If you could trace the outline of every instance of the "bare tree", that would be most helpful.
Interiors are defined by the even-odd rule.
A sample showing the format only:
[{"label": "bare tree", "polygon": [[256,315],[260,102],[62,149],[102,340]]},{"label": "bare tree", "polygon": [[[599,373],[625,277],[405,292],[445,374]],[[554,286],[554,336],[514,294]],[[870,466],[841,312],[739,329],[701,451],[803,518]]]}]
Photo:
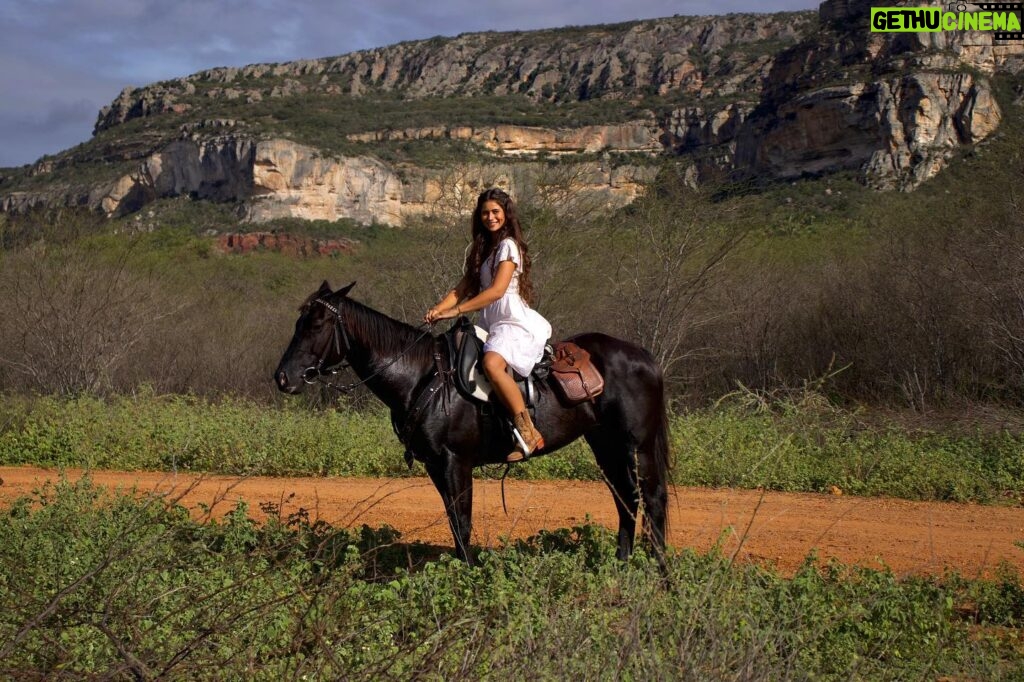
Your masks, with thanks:
[{"label": "bare tree", "polygon": [[976,312],[981,314],[980,325],[987,343],[1005,365],[1006,371],[1001,381],[1012,390],[1024,391],[1024,223],[1018,220],[1017,224],[979,226],[976,231],[957,244],[956,257],[964,266],[959,273],[962,285],[969,291],[977,306]]},{"label": "bare tree", "polygon": [[113,373],[118,364],[130,358],[141,342],[156,329],[158,322],[171,315],[180,308],[163,289],[158,275],[152,270],[131,268],[131,243],[115,251],[72,248],[40,242],[24,250],[2,254],[3,266],[0,270],[0,290],[7,292],[0,303],[4,324],[0,326],[0,362],[34,389],[63,394],[94,392],[110,387]]},{"label": "bare tree", "polygon": [[[594,189],[596,165],[573,163],[550,163],[531,170],[518,179],[518,204],[531,249],[538,295],[537,305],[542,305],[578,295],[580,267],[585,267],[598,235],[596,229],[604,217],[610,214],[612,208],[606,197]],[[578,309],[552,304],[553,323],[556,327],[565,326],[574,327],[584,322],[571,314]]]},{"label": "bare tree", "polygon": [[624,249],[618,270],[614,273],[613,284],[626,333],[653,353],[669,378],[681,361],[697,350],[687,345],[692,333],[723,312],[710,313],[711,317],[700,318],[694,315],[700,297],[707,292],[724,261],[744,238],[747,231],[729,223],[729,217],[718,204],[712,203],[707,190],[689,188],[670,172],[650,187],[644,197],[628,209],[623,225],[618,228]]}]

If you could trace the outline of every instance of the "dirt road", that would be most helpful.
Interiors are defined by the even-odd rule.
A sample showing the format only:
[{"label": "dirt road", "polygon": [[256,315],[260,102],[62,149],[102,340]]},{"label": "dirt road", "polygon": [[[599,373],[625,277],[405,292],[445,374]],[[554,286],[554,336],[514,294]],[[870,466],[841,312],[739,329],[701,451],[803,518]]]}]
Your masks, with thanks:
[{"label": "dirt road", "polygon": [[[879,568],[883,563],[898,573],[939,573],[949,567],[968,577],[991,573],[1002,560],[1024,571],[1024,551],[1013,543],[1024,540],[1024,508],[913,502],[899,500],[806,494],[765,493],[728,489],[673,488],[670,500],[670,545],[706,550],[722,537],[724,551],[746,561],[769,562],[785,572],[793,571],[813,549],[823,558],[835,557],[846,563]],[[301,507],[336,526],[387,524],[401,531],[403,539],[451,547],[452,541],[439,496],[427,479],[267,478],[198,477],[188,474],[93,471],[96,484],[168,493],[199,514],[199,504],[213,505],[218,512],[228,512],[239,498],[247,500],[254,516],[260,517],[259,502],[279,503],[286,514]],[[522,539],[540,530],[566,527],[583,522],[588,514],[594,522],[616,529],[617,519],[610,493],[602,483],[570,481],[507,481],[508,516],[502,512],[500,487],[496,481],[476,481],[473,543],[493,547],[505,536]],[[0,466],[0,505],[59,475],[55,470]],[[71,470],[68,477],[77,479],[83,472]]]}]

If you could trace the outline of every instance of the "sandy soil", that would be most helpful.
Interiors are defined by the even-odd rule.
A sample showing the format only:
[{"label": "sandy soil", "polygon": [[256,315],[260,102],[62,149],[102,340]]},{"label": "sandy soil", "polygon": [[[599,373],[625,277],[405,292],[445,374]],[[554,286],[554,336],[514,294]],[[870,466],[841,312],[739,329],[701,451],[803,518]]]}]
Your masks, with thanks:
[{"label": "sandy soil", "polygon": [[[1024,540],[1024,508],[913,502],[899,500],[826,495],[771,493],[726,489],[673,488],[670,500],[670,545],[706,550],[721,538],[724,551],[740,560],[771,563],[788,574],[814,549],[822,559],[834,557],[846,563],[875,567],[886,565],[899,574],[939,574],[949,567],[968,577],[989,574],[1004,560],[1024,571],[1024,551],[1013,543]],[[260,502],[278,503],[286,515],[300,507],[336,526],[388,524],[402,532],[402,538],[452,548],[452,541],[439,496],[428,479],[280,478],[240,478],[167,473],[95,471],[91,473],[96,484],[164,493],[201,515],[199,504],[213,505],[216,513],[230,510],[238,499],[248,500],[253,516],[260,517]],[[477,480],[474,492],[474,544],[496,547],[503,537],[522,538],[541,530],[566,527],[583,522],[588,515],[595,522],[616,529],[617,519],[610,493],[602,483],[570,481],[506,481],[508,516],[502,510],[499,482]],[[54,470],[24,467],[0,467],[0,505],[58,476]],[[68,477],[77,478],[83,472],[71,470]]]}]

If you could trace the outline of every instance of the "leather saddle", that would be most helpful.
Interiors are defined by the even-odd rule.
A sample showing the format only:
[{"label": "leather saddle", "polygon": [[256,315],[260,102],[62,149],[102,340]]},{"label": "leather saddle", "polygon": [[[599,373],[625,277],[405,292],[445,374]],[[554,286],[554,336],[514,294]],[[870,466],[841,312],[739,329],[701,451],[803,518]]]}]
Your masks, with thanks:
[{"label": "leather saddle", "polygon": [[[468,400],[479,405],[497,404],[498,400],[494,394],[492,386],[483,369],[483,349],[487,336],[487,332],[473,324],[467,316],[460,316],[450,330],[444,334],[448,347],[455,386],[460,394]],[[550,346],[546,346],[544,358],[535,367],[530,376],[526,377],[521,376],[510,367],[508,371],[513,377],[523,394],[527,408],[534,407],[539,383],[546,379],[551,362]]]}]

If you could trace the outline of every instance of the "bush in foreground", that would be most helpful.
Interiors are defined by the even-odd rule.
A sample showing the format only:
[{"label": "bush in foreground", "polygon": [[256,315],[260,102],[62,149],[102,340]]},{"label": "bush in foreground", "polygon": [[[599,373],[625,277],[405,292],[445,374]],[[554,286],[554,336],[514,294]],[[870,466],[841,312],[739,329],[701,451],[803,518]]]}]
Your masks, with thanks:
[{"label": "bush in foreground", "polygon": [[1024,601],[1018,576],[1007,574],[994,581],[918,578],[900,579],[890,573],[816,564],[812,557],[792,578],[750,565],[734,565],[719,553],[672,555],[666,578],[641,554],[625,565],[614,561],[612,533],[592,525],[556,530],[481,556],[477,567],[468,567],[421,545],[404,545],[391,529],[335,529],[302,513],[256,525],[241,506],[222,519],[193,518],[172,499],[104,493],[85,480],[49,486],[15,503],[0,519],[0,619],[0,675],[19,678],[73,676],[197,679],[254,678],[436,679],[527,678],[556,679],[916,679],[946,676],[974,679],[1019,679],[1024,667],[1018,648]]}]

